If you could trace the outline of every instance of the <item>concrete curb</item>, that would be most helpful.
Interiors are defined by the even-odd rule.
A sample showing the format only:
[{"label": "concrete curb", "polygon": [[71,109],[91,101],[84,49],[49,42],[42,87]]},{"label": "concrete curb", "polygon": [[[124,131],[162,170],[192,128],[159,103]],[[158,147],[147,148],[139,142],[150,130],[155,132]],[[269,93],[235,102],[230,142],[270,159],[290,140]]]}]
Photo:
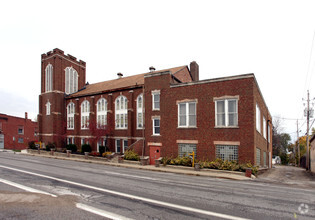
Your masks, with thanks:
[{"label": "concrete curb", "polygon": [[152,165],[148,165],[144,166],[135,164],[127,163],[116,163],[97,160],[91,159],[94,158],[89,156],[88,160],[75,157],[65,157],[53,155],[36,154],[24,152],[18,154],[21,154],[31,156],[43,157],[48,158],[64,160],[69,160],[79,162],[92,163],[112,166],[129,168],[136,169],[152,171],[159,172],[163,172],[179,174],[210,177],[234,180],[249,180],[257,178],[253,174],[251,178],[245,177],[245,173],[241,172],[231,171],[220,170],[202,169],[199,171],[194,171],[193,168],[180,166],[165,166],[156,167]]}]

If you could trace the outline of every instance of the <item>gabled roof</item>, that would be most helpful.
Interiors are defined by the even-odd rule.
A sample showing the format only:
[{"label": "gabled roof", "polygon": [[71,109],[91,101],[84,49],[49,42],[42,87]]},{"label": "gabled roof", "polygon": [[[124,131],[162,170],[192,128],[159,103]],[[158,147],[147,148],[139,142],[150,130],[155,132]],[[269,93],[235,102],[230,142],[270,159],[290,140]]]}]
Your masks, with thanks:
[{"label": "gabled roof", "polygon": [[[136,87],[140,87],[144,85],[144,76],[147,74],[152,74],[152,72],[147,72],[149,73],[145,73],[132,76],[119,78],[112,80],[87,85],[81,90],[75,93],[69,95],[68,98],[78,97],[82,96],[91,95],[118,90],[131,88]],[[187,82],[187,78],[188,77],[184,77],[184,74],[180,73],[182,69],[187,68],[188,70],[187,66],[182,66],[178,67],[167,69],[156,71],[153,72],[156,73],[168,71],[173,75],[179,80],[183,82]],[[188,82],[191,82],[191,77],[190,79]]]}]

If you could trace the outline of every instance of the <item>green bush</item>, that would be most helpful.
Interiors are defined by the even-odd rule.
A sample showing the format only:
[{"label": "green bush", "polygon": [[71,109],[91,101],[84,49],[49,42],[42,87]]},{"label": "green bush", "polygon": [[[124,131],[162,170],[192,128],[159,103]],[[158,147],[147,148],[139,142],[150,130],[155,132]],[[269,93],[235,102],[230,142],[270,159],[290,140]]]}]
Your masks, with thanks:
[{"label": "green bush", "polygon": [[135,152],[133,151],[135,150],[129,150],[125,152],[124,155],[124,159],[127,160],[139,161],[140,159],[139,155]]},{"label": "green bush", "polygon": [[55,149],[56,148],[54,143],[48,143],[46,146],[46,151],[50,151],[51,149]]},{"label": "green bush", "polygon": [[29,149],[37,149],[37,148],[34,141],[32,141],[28,143]]},{"label": "green bush", "polygon": [[81,147],[81,153],[88,152],[90,153],[92,150],[90,145],[88,144],[83,144]]},{"label": "green bush", "polygon": [[66,147],[67,150],[71,150],[72,154],[73,153],[77,152],[77,146],[74,144],[68,144]]},{"label": "green bush", "polygon": [[[225,160],[225,161],[219,158],[218,158],[213,161],[199,161],[200,167],[203,168],[212,169],[225,170],[236,171],[245,172],[247,168],[251,168],[252,170],[252,174],[256,175],[258,172],[258,167],[251,164],[252,163],[239,164],[235,161],[229,161]],[[191,159],[188,157],[183,157],[169,158],[166,157],[162,158],[162,163],[164,166],[168,164],[173,165],[192,166]]]}]

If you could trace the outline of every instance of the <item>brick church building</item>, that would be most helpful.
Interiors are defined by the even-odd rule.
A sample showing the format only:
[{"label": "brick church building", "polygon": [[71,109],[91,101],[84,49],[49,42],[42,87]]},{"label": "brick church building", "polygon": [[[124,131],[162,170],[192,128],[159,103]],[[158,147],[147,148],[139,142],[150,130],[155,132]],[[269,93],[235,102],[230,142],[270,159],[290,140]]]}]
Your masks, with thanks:
[{"label": "brick church building", "polygon": [[121,153],[128,149],[132,148],[140,155],[150,156],[151,164],[154,158],[167,156],[171,157],[182,156],[193,151],[198,159],[205,160],[213,160],[218,157],[227,160],[236,160],[242,163],[248,162],[267,167],[271,165],[272,139],[272,119],[255,78],[254,74],[249,74],[203,80],[199,80],[199,65],[195,62],[191,62],[189,66],[183,66],[162,70],[156,70],[151,66],[149,72],[132,76],[125,77],[119,72],[116,79],[92,84],[86,83],[86,63],[56,48],[41,56],[41,93],[39,97],[39,112],[38,119],[40,140],[46,144],[50,142],[61,148],[70,143],[76,144],[79,148],[85,143],[89,143],[94,151],[98,151],[99,145],[106,145],[112,152]]}]

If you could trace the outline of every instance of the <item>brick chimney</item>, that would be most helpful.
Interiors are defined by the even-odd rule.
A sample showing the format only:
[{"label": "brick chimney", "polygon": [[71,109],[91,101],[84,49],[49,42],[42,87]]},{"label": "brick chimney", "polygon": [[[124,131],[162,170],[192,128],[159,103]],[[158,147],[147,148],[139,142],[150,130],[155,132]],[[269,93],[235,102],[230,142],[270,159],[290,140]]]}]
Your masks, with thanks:
[{"label": "brick chimney", "polygon": [[25,119],[28,119],[28,114],[29,113],[25,112]]},{"label": "brick chimney", "polygon": [[193,60],[190,64],[190,73],[193,81],[199,81],[199,65],[194,61]]}]

